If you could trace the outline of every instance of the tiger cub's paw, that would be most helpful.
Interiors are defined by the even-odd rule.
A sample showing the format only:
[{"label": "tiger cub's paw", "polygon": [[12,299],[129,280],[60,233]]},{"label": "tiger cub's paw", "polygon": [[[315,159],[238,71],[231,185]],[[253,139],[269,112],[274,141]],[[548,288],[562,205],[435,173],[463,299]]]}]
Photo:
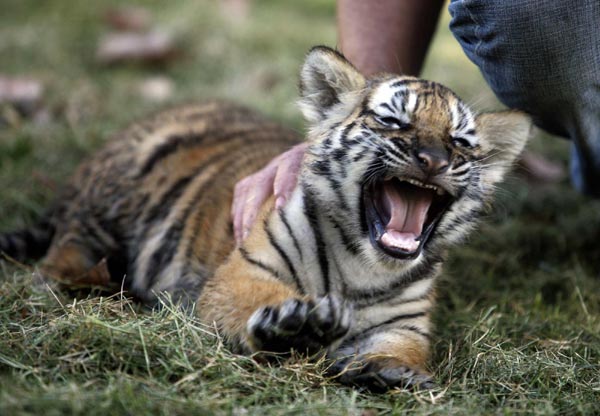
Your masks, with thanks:
[{"label": "tiger cub's paw", "polygon": [[257,309],[249,319],[247,325],[249,342],[253,350],[280,353],[285,353],[293,350],[311,355],[323,348],[327,347],[347,333],[351,325],[352,309],[347,303],[341,301],[335,296],[330,295],[314,300],[303,300],[292,298],[285,301],[280,306],[267,306]]},{"label": "tiger cub's paw", "polygon": [[342,383],[374,392],[384,392],[392,388],[397,387],[413,390],[423,390],[435,388],[435,383],[431,375],[426,372],[414,369],[406,365],[384,366],[377,362],[366,359],[363,361],[355,359],[346,359],[335,362],[329,369],[330,374],[335,375],[336,379]]}]

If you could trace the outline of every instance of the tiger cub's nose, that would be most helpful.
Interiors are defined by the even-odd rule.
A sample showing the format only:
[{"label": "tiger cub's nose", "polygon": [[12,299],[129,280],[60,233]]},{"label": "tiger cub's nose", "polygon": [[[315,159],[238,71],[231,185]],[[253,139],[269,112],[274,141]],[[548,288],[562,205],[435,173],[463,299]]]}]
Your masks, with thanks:
[{"label": "tiger cub's nose", "polygon": [[430,175],[435,175],[443,173],[449,168],[449,157],[447,151],[444,149],[436,149],[422,148],[415,152],[415,158],[418,165],[425,174]]}]

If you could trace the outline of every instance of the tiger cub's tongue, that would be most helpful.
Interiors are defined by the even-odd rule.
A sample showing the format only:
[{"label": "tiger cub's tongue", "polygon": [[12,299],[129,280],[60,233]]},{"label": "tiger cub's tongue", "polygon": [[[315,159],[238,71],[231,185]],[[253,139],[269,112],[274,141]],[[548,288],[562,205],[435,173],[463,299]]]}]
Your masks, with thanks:
[{"label": "tiger cub's tongue", "polygon": [[383,186],[382,191],[382,200],[383,206],[390,219],[385,227],[385,231],[381,238],[381,242],[386,246],[400,249],[409,252],[413,252],[418,249],[420,242],[416,240],[422,233],[428,210],[432,202],[433,194],[432,190],[417,187],[412,185],[400,186],[394,184],[395,181],[386,181]]}]

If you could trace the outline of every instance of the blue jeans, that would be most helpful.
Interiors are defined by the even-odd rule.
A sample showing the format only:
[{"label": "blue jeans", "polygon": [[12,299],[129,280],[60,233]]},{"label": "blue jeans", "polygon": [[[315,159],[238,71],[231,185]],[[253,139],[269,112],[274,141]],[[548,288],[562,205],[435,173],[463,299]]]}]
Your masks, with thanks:
[{"label": "blue jeans", "polygon": [[483,0],[453,0],[448,8],[452,17],[450,28],[467,55],[480,69],[484,77],[499,99],[509,107],[520,109],[530,114],[537,125],[552,133],[572,139],[571,166],[572,182],[579,191],[600,198],[600,0],[505,0],[501,1]]}]

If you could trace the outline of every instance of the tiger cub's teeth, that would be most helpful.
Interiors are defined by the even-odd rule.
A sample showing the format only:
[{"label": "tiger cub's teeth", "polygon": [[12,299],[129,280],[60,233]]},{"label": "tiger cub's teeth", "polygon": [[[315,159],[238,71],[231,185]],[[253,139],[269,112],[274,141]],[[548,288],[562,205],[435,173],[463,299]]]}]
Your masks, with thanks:
[{"label": "tiger cub's teeth", "polygon": [[410,178],[398,177],[394,176],[390,174],[386,174],[383,178],[384,181],[388,181],[396,179],[401,182],[406,182],[421,188],[430,189],[434,191],[438,196],[442,196],[446,194],[446,191],[441,187],[432,184],[424,183],[418,180]]}]

